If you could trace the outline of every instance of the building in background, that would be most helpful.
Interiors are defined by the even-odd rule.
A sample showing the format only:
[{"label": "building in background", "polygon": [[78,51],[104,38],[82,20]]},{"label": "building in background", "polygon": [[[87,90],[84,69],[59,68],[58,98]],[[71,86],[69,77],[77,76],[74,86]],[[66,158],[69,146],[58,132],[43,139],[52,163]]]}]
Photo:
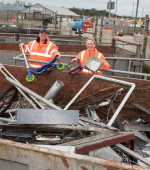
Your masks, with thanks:
[{"label": "building in background", "polygon": [[41,4],[37,3],[37,4],[31,6],[20,12],[24,13],[33,14],[37,15],[35,14],[39,14],[50,15],[48,16],[54,17],[57,13],[57,15],[66,16],[75,17],[79,17],[79,15],[65,8],[58,7],[46,5]]}]

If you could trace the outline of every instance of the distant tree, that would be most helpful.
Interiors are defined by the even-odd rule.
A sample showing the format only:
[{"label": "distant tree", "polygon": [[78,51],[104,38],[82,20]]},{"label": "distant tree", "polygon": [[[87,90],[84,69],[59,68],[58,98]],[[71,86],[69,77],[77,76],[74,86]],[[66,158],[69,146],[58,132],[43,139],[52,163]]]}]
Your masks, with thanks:
[{"label": "distant tree", "polygon": [[25,1],[21,1],[17,0],[12,4],[16,6],[21,6],[25,7]]}]

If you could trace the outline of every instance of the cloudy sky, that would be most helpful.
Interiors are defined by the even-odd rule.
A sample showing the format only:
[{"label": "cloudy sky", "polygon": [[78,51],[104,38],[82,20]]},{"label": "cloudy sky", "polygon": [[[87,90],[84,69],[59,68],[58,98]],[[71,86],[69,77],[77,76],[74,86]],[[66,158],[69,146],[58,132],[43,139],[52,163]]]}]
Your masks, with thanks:
[{"label": "cloudy sky", "polygon": [[[107,8],[107,2],[111,1],[109,0],[41,0],[26,0],[25,2],[27,5],[30,1],[33,4],[37,3],[44,4],[61,7],[69,8],[73,7],[80,8],[89,9],[94,8],[98,10],[102,10]],[[134,11],[133,13],[133,16],[135,16],[137,3],[137,0],[118,0],[117,7],[117,14],[119,15],[123,15],[132,16],[132,11]],[[142,13],[144,17],[146,14],[150,14],[149,5],[150,7],[150,0],[139,0],[139,4],[138,17],[142,17]],[[6,3],[11,3],[14,1],[10,0],[3,0],[3,2]],[[115,13],[115,10],[110,11],[113,13]],[[112,2],[116,2],[116,0],[111,0]],[[134,4],[134,10],[133,9],[133,2]],[[2,0],[0,0],[1,2]],[[23,1],[25,0],[21,0]]]}]

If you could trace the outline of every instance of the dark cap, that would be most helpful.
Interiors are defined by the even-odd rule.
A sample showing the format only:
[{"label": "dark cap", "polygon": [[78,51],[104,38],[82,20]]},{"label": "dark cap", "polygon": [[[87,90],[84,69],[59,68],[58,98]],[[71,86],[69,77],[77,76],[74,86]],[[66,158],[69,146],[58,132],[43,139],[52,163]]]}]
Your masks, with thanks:
[{"label": "dark cap", "polygon": [[48,34],[48,31],[47,30],[43,28],[44,29],[42,29],[38,32],[40,33],[44,31]]}]

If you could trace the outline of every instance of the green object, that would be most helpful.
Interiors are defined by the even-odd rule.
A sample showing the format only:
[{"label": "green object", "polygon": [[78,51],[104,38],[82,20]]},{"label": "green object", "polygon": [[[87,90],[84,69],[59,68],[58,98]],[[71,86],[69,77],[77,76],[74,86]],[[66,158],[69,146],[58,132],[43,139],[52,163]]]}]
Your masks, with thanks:
[{"label": "green object", "polygon": [[61,64],[56,66],[58,70],[63,70],[65,67],[65,65],[61,62],[60,61]]},{"label": "green object", "polygon": [[29,76],[29,74],[26,78],[27,83],[28,82],[32,82],[35,78],[35,76],[33,74],[30,79]]},{"label": "green object", "polygon": [[134,33],[135,33],[137,21],[137,16],[138,12],[139,0],[137,0],[137,4],[136,13],[135,20],[134,29]]}]

